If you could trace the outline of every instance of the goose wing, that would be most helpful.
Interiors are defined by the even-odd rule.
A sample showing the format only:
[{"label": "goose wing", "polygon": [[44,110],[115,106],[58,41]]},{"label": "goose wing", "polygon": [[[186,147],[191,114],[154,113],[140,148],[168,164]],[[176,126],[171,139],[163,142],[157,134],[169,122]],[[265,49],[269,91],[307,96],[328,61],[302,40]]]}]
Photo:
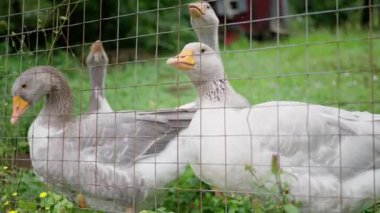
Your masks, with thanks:
[{"label": "goose wing", "polygon": [[188,126],[195,111],[187,109],[168,110],[153,112],[135,112],[131,111],[125,112],[107,113],[95,114],[87,116],[82,122],[81,129],[81,145],[82,155],[85,155],[91,160],[104,163],[114,163],[120,166],[127,166],[140,158],[146,157],[161,152],[171,140],[175,138],[180,131]]},{"label": "goose wing", "polygon": [[332,107],[295,102],[270,102],[254,106],[253,112],[251,118],[253,124],[253,134],[267,135],[270,140],[264,140],[263,147],[274,152],[279,152],[284,157],[283,160],[288,160],[289,166],[304,166],[309,165],[326,167],[337,166],[366,169],[373,166],[379,160],[380,152],[380,115],[373,114],[366,112],[352,112]]}]

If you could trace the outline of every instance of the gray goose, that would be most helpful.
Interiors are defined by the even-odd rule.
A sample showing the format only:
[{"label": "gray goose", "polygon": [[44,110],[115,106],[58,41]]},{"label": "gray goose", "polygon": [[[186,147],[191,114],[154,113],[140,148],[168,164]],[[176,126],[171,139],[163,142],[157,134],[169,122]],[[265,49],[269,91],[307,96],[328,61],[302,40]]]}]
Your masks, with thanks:
[{"label": "gray goose", "polygon": [[86,59],[86,63],[89,73],[91,81],[91,95],[90,99],[89,112],[97,113],[98,112],[111,112],[113,111],[106,98],[105,91],[105,80],[107,72],[107,66],[109,60],[103,47],[102,42],[98,40],[91,45],[90,51]]},{"label": "gray goose", "polygon": [[303,212],[357,212],[359,207],[365,202],[374,202],[380,195],[380,115],[366,112],[352,112],[337,108],[298,102],[279,101],[275,102],[268,102],[244,108],[236,108],[235,104],[244,100],[231,86],[225,76],[222,62],[211,47],[200,43],[191,43],[186,45],[178,56],[168,59],[167,63],[186,73],[192,81],[198,92],[200,100],[200,108],[194,116],[188,128],[179,133],[179,151],[188,153],[181,161],[189,163],[196,174],[200,179],[222,190],[246,193],[253,191],[252,184],[253,178],[245,169],[246,165],[253,166],[258,176],[265,178],[271,177],[271,164],[273,156],[277,158],[284,173],[283,180],[289,184],[291,194],[304,203]]},{"label": "gray goose", "polygon": [[139,176],[138,172],[134,170],[135,163],[141,159],[148,158],[161,151],[156,144],[175,143],[177,133],[188,125],[193,114],[187,110],[165,111],[143,115],[135,112],[100,113],[98,114],[92,113],[78,117],[72,117],[72,95],[67,82],[62,74],[51,66],[38,66],[25,71],[17,78],[12,87],[13,103],[13,110],[11,123],[15,124],[20,119],[27,109],[46,96],[46,100],[43,108],[30,127],[28,133],[28,140],[32,164],[34,172],[46,182],[67,190],[67,194],[71,191],[85,193],[89,206],[109,211],[121,210],[132,205],[136,201],[140,201],[145,199],[147,192],[144,181],[135,180],[135,176]]}]

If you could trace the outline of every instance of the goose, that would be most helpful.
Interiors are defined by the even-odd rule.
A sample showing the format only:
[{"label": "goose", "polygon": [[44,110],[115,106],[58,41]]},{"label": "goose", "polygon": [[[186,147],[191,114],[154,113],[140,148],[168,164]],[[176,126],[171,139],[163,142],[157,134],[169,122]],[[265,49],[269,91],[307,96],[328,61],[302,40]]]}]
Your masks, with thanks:
[{"label": "goose", "polygon": [[95,113],[100,112],[113,112],[111,107],[106,98],[104,89],[105,87],[105,80],[107,72],[107,67],[109,59],[108,58],[101,41],[97,40],[91,46],[90,51],[86,59],[86,62],[90,77],[91,81],[91,95],[90,99],[89,112]]},{"label": "goose", "polygon": [[205,2],[197,2],[195,3],[189,3],[188,7],[190,14],[190,20],[191,24],[197,35],[199,42],[205,43],[219,53],[220,52],[219,45],[218,36],[218,32],[219,20],[215,12],[212,8],[209,3]]},{"label": "goose", "polygon": [[[91,81],[92,89],[89,113],[94,112],[98,113],[103,112],[114,112],[108,103],[106,96],[104,92],[104,84],[106,76],[107,70],[108,58],[101,41],[97,39],[92,45],[89,53],[87,57],[86,61],[89,71]],[[175,117],[177,115],[170,110],[161,110],[158,112],[138,112],[140,115],[149,116],[154,120],[153,116],[159,114],[171,117],[170,120],[177,121]],[[192,115],[195,111],[191,109],[196,106],[196,102],[192,102],[178,107],[181,109],[190,109],[186,111],[188,117],[186,118],[191,118],[191,113]],[[167,141],[164,143],[155,143],[156,151],[157,154],[159,150],[164,150]],[[151,154],[154,150],[150,150],[145,154]],[[164,154],[167,156],[173,152],[168,152]],[[188,120],[185,120],[185,124],[181,127],[185,127]],[[144,168],[143,172],[147,170]],[[143,157],[146,158],[146,156]]]},{"label": "goose", "polygon": [[[190,14],[190,22],[198,38],[199,42],[203,42],[211,47],[219,53],[220,52],[219,47],[218,32],[219,20],[215,12],[212,8],[210,4],[206,2],[197,2],[193,3],[189,3],[188,7]],[[180,106],[179,109],[184,109],[199,108],[199,101],[197,98],[195,101]]]},{"label": "goose", "polygon": [[278,101],[267,102],[244,108],[236,108],[234,102],[242,98],[232,88],[225,74],[222,62],[213,49],[208,45],[197,42],[187,44],[179,55],[168,59],[167,64],[185,72],[192,81],[198,92],[200,100],[200,106],[188,127],[180,132],[178,146],[182,152],[187,151],[187,155],[181,160],[190,164],[196,175],[202,180],[222,190],[243,193],[254,192],[252,175],[244,170],[247,165],[252,166],[258,176],[263,178],[271,176],[271,163],[274,156],[278,158],[281,168],[284,172],[282,179],[289,184],[291,193],[298,200],[304,203],[303,212],[349,212],[356,211],[366,201],[374,201],[380,194],[380,115],[366,112],[351,112],[338,108],[298,102]]},{"label": "goose", "polygon": [[[91,81],[91,90],[90,103],[88,113],[103,113],[114,112],[108,101],[104,90],[105,86],[105,82],[107,71],[107,66],[109,60],[106,53],[100,40],[96,40],[91,46],[90,51],[86,59],[86,63]],[[197,100],[180,106],[179,105],[178,109],[194,109],[197,105]]]},{"label": "goose", "polygon": [[147,190],[143,188],[144,183],[133,178],[138,174],[134,169],[134,161],[152,156],[163,147],[159,144],[174,143],[177,132],[189,125],[193,112],[186,110],[166,110],[161,113],[154,113],[142,115],[137,112],[95,113],[85,114],[75,118],[72,114],[73,106],[72,95],[67,82],[62,73],[50,66],[38,66],[29,69],[22,73],[15,81],[12,88],[13,102],[13,111],[11,119],[11,124],[16,124],[27,110],[42,98],[47,97],[44,106],[28,130],[28,141],[33,170],[42,180],[53,185],[68,194],[72,192],[83,192],[90,206],[99,209],[110,211],[121,210],[134,204],[135,200],[139,201],[144,199],[147,194]]}]

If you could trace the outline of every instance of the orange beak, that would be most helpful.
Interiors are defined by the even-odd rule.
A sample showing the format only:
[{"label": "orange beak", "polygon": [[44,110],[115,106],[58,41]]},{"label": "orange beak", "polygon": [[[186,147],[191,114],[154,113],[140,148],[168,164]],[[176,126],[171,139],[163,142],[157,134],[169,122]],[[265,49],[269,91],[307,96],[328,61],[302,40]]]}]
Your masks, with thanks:
[{"label": "orange beak", "polygon": [[94,42],[91,46],[90,50],[93,55],[94,55],[96,63],[97,62],[101,61],[100,60],[100,58],[102,54],[103,51],[104,53],[104,47],[103,49],[102,42],[99,40],[98,40]]},{"label": "orange beak", "polygon": [[168,64],[180,70],[192,70],[194,67],[196,63],[195,62],[193,50],[183,50],[180,54],[167,60],[167,64]]},{"label": "orange beak", "polygon": [[188,6],[191,17],[201,17],[205,15],[205,10],[202,4],[203,3],[196,3],[192,4],[188,4],[190,5]]},{"label": "orange beak", "polygon": [[13,111],[11,119],[11,123],[12,125],[16,124],[19,119],[29,107],[29,102],[25,100],[19,96],[18,95],[13,97]]}]

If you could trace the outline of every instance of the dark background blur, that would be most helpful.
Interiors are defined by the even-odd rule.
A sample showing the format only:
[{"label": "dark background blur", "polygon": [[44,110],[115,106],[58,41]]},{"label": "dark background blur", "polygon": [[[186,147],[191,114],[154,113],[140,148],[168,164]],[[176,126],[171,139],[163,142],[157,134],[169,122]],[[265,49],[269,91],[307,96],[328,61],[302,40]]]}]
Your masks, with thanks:
[{"label": "dark background blur", "polygon": [[[190,27],[188,10],[186,4],[194,0],[161,0],[157,1],[145,0],[128,1],[84,0],[1,0],[0,5],[0,42],[8,40],[11,45],[11,51],[18,51],[24,48],[33,51],[37,49],[41,51],[48,49],[47,45],[56,48],[67,48],[76,53],[80,51],[83,45],[90,43],[98,39],[105,41],[105,46],[108,50],[112,61],[115,57],[127,60],[137,60],[135,53],[139,51],[140,58],[144,58],[144,54],[154,54],[158,52],[177,51],[185,41],[195,40],[195,36]],[[304,18],[304,14],[308,12],[309,27],[321,27],[334,29],[337,25],[343,26],[351,21],[360,22],[365,28],[369,22],[369,3],[373,5],[378,2],[367,0],[340,0],[336,1],[328,0],[279,0],[280,5],[285,5],[287,10],[285,14],[281,13],[280,16],[289,16]],[[225,18],[220,16],[221,24],[235,22],[240,23],[251,17],[257,26],[261,23],[268,22],[269,12],[262,10],[273,10],[273,3],[278,0],[267,1],[262,0],[226,0],[231,7],[238,7],[239,3],[246,3],[254,15],[249,16],[250,12],[244,11],[234,17]],[[253,32],[244,33],[258,40],[271,39],[269,32],[264,29],[253,28]],[[350,8],[363,7],[360,14],[353,17]],[[291,28],[283,34],[291,35]],[[304,30],[305,26],[301,25],[299,30]],[[227,33],[226,44],[230,41]],[[216,2],[212,2],[214,9]]]}]

